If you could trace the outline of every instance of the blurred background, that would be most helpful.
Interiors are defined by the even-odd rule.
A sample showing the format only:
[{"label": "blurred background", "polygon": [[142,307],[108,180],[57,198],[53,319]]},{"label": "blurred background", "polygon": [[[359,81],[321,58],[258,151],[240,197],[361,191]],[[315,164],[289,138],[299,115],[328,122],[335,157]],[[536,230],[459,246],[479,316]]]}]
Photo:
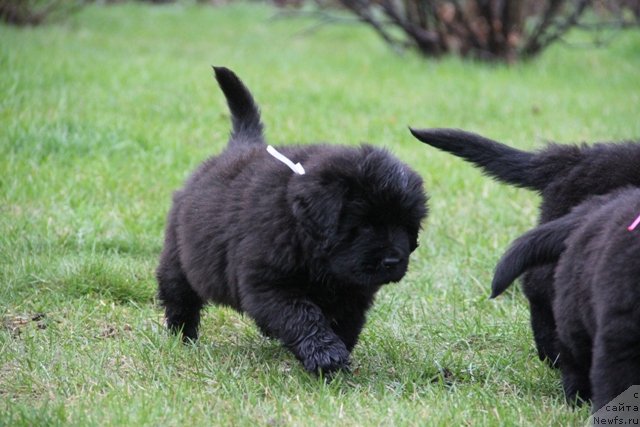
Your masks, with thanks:
[{"label": "blurred background", "polygon": [[[281,14],[307,14],[316,18],[318,26],[352,20],[368,26],[394,49],[412,49],[427,57],[452,54],[492,61],[511,61],[530,58],[538,55],[551,44],[562,40],[565,34],[576,27],[594,34],[593,43],[602,43],[597,34],[606,29],[620,29],[637,27],[640,21],[640,0],[549,0],[545,1],[527,0],[342,0],[274,0],[271,4],[282,9]],[[90,3],[115,4],[126,0],[0,0],[0,18],[13,26],[39,25],[51,20],[62,19]],[[213,7],[228,3],[234,0],[194,0]],[[167,4],[186,0],[139,0],[156,4]]]}]

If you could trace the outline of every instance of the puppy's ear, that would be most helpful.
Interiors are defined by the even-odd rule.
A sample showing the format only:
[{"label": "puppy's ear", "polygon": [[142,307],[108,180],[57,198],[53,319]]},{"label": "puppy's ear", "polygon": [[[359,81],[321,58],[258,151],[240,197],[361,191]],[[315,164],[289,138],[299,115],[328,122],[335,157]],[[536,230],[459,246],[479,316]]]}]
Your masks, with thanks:
[{"label": "puppy's ear", "polygon": [[294,216],[302,228],[313,237],[320,240],[330,239],[336,233],[341,210],[343,206],[343,193],[336,183],[330,183],[326,184],[315,182],[308,182],[306,186],[295,193],[290,199],[291,208]]}]

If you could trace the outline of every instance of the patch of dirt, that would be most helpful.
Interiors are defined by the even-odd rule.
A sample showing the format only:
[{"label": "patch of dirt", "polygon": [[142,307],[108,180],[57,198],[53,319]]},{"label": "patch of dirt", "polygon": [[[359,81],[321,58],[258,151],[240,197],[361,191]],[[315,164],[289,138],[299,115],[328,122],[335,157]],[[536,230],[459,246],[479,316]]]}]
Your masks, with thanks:
[{"label": "patch of dirt", "polygon": [[104,338],[102,339],[114,338],[120,335],[124,332],[132,331],[132,327],[128,324],[124,324],[121,328],[117,325],[108,324],[104,326],[101,331],[97,336],[97,338]]},{"label": "patch of dirt", "polygon": [[2,327],[7,330],[8,330],[12,337],[16,337],[20,335],[24,329],[34,324],[37,329],[43,330],[47,328],[47,318],[45,313],[36,313],[35,314],[23,315],[14,315],[3,318],[2,323]]},{"label": "patch of dirt", "polygon": [[457,380],[455,375],[452,371],[445,367],[438,369],[438,374],[432,377],[431,383],[441,383],[448,387],[453,385]]}]

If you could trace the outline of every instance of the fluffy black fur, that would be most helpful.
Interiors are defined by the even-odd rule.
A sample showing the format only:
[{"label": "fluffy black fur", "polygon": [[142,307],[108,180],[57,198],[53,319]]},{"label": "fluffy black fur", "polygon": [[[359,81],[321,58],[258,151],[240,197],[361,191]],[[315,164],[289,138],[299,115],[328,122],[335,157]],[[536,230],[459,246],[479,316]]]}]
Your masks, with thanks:
[{"label": "fluffy black fur", "polygon": [[[551,144],[537,152],[522,151],[472,133],[453,129],[411,129],[412,134],[421,141],[462,158],[482,168],[485,173],[501,181],[538,192],[542,198],[539,216],[540,225],[568,213],[574,207],[590,196],[604,194],[628,185],[640,186],[640,144],[636,142],[602,143],[591,145],[565,145]],[[539,357],[553,365],[557,361],[559,352],[555,347],[556,337],[556,326],[552,310],[553,290],[552,286],[554,263],[530,269],[525,275],[523,282],[523,291],[529,302],[532,328]]]},{"label": "fluffy black fur", "polygon": [[630,188],[594,197],[582,203],[567,215],[539,226],[516,240],[498,263],[492,286],[492,297],[501,294],[525,269],[557,260],[553,285],[555,292],[553,311],[557,327],[557,347],[561,354],[560,363],[565,394],[569,401],[592,399],[594,412],[632,385],[640,383],[640,227],[632,231],[626,229],[640,213],[640,188]]},{"label": "fluffy black fur", "polygon": [[371,146],[349,147],[318,145],[280,148],[281,153],[304,166],[307,174],[299,175],[267,153],[258,109],[249,91],[232,71],[215,67],[215,75],[231,110],[233,129],[227,148],[219,155],[206,160],[174,195],[166,229],[164,246],[157,272],[160,300],[165,309],[167,325],[173,331],[181,331],[185,340],[197,338],[201,307],[208,302],[229,306],[250,316],[265,335],[279,339],[312,372],[331,372],[348,366],[350,353],[365,322],[365,314],[381,285],[399,281],[407,270],[410,253],[415,249],[422,219],[427,215],[426,197],[420,177],[407,166],[385,151]]}]

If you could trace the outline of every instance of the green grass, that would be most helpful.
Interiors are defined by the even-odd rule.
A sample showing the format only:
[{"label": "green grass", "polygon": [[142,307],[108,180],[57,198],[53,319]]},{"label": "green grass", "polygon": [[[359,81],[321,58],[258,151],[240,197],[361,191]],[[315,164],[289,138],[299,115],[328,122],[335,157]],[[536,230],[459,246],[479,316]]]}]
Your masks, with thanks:
[{"label": "green grass", "polygon": [[[123,5],[91,6],[64,23],[38,28],[0,28],[0,425],[519,425],[567,425],[584,423],[589,409],[572,411],[564,404],[558,375],[537,360],[529,327],[527,304],[518,289],[495,301],[487,300],[492,268],[509,241],[534,224],[538,200],[534,194],[494,183],[465,163],[416,142],[406,126],[462,127],[529,150],[549,139],[567,142],[625,139],[640,136],[639,34],[622,34],[606,49],[571,49],[558,44],[535,62],[510,66],[464,62],[454,58],[432,61],[394,53],[364,26],[335,24],[304,35],[314,22],[307,18],[270,19],[278,12],[265,6],[241,4],[223,7]],[[297,361],[276,343],[262,338],[250,320],[230,310],[210,306],[203,315],[201,341],[187,348],[163,331],[161,310],[156,306],[153,272],[161,249],[163,225],[172,192],[201,160],[223,148],[229,129],[227,107],[212,77],[210,65],[229,65],[247,82],[261,106],[271,143],[327,141],[351,145],[364,141],[389,148],[422,174],[431,197],[431,212],[406,279],[381,291],[353,355],[353,371],[327,384],[305,373]]]}]

